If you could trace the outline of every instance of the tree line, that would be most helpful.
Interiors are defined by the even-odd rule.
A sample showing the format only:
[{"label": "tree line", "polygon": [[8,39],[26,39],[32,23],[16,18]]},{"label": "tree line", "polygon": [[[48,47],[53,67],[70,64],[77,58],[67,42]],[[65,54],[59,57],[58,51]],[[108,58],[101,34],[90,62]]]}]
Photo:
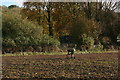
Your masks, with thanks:
[{"label": "tree line", "polygon": [[119,2],[114,3],[110,2],[59,2],[24,2],[23,7],[24,8],[19,8],[15,6],[11,6],[7,7],[2,6],[2,10],[3,20],[2,19],[3,27],[2,31],[3,33],[3,49],[7,49],[9,51],[13,51],[11,47],[12,46],[17,48],[22,51],[26,51],[29,45],[29,50],[32,49],[32,51],[38,51],[38,50],[42,51],[46,51],[46,47],[50,46],[50,50],[47,51],[49,51],[53,50],[56,46],[60,45],[60,43],[62,44],[60,37],[67,38],[63,36],[69,36],[69,40],[65,43],[71,44],[69,43],[76,44],[78,49],[83,49],[81,48],[85,47],[85,49],[91,49],[95,45],[99,45],[104,47],[102,48],[108,48],[108,46],[112,45],[117,46],[119,42],[117,42],[117,37],[119,36],[120,32],[120,26],[119,28],[120,22],[120,16],[119,12],[115,12],[119,7]]}]

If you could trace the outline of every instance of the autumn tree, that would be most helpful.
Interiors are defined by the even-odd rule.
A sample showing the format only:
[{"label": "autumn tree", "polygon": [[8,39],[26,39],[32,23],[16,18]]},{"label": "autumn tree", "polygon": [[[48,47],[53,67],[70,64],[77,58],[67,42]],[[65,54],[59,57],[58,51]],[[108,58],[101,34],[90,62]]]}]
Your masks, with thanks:
[{"label": "autumn tree", "polygon": [[[25,2],[24,2],[23,6],[24,4],[23,12],[22,10],[23,15],[27,16],[28,18],[28,19],[37,21],[39,25],[45,26],[44,27],[44,30],[45,34],[47,31],[47,30],[46,31],[45,29],[47,29],[48,29],[48,34],[50,35],[48,36],[53,36],[53,30],[52,25],[51,21],[52,23],[51,18],[51,12],[52,8],[51,7],[51,3],[46,1],[44,2],[29,2],[30,1],[28,0],[28,2]],[[48,24],[48,27],[47,26]]]},{"label": "autumn tree", "polygon": [[[25,2],[24,5],[23,13],[29,17],[27,18],[31,20],[35,20],[40,24],[38,25],[46,26],[42,28],[44,28],[44,32],[47,31],[49,35],[53,35],[54,33],[54,36],[59,37],[65,35],[71,35],[72,37],[76,36],[76,39],[79,35],[80,36],[85,33],[86,34],[93,37],[94,39],[98,41],[98,38],[102,36],[102,37],[107,36],[108,36],[112,39],[116,37],[117,34],[118,36],[119,31],[116,29],[120,28],[118,26],[118,21],[119,21],[117,17],[118,16],[115,11],[118,7],[118,3],[116,2],[114,2],[114,3],[110,1],[106,2],[102,1],[103,2],[71,2],[73,3],[67,2],[55,2],[57,3],[51,2],[47,2],[47,1],[45,2]],[[113,41],[115,41],[114,39]]]}]

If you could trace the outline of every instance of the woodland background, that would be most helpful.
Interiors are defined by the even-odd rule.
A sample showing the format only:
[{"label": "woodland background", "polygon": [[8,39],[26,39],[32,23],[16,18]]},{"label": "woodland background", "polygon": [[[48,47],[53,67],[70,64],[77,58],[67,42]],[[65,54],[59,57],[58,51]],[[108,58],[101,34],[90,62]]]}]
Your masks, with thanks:
[{"label": "woodland background", "polygon": [[[41,52],[64,51],[67,47],[69,44],[76,48],[78,50],[88,51],[93,50],[106,50],[119,49],[120,43],[119,41],[120,37],[120,15],[119,10],[120,6],[120,2],[114,2],[116,3],[110,2],[60,2],[23,2],[23,7],[19,7],[15,5],[11,5],[7,7],[5,6],[1,6],[2,10],[1,9],[0,14],[2,14],[2,28],[0,29],[2,32],[2,47],[3,53],[25,52]],[[115,11],[117,10],[118,12]]]}]

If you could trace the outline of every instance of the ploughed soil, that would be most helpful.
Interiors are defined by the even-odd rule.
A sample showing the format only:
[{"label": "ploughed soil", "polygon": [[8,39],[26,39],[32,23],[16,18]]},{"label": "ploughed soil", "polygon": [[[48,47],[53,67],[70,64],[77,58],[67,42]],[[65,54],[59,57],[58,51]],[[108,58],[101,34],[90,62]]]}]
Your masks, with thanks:
[{"label": "ploughed soil", "polygon": [[66,55],[43,55],[25,56],[3,56],[2,59],[2,70],[3,78],[11,78],[18,79],[22,78],[21,80],[25,79],[29,79],[30,80],[33,78],[37,79],[40,78],[50,78],[65,79],[70,78],[70,79],[74,78],[74,79],[78,78],[85,79],[92,79],[103,78],[105,79],[110,78],[114,80],[118,78],[118,53],[99,53],[94,54],[90,53],[88,54],[75,54],[75,59],[73,58],[66,58]]}]

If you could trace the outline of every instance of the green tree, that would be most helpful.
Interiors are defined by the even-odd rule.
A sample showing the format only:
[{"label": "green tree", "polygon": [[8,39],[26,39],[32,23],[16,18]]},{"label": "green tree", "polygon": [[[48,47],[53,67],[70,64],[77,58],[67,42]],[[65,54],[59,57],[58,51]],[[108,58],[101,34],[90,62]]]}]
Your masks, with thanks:
[{"label": "green tree", "polygon": [[[23,19],[20,14],[20,9],[18,8],[11,9],[5,8],[3,8],[2,13],[2,25],[3,23],[2,28],[2,32],[3,42],[6,42],[7,45],[7,41],[9,44],[10,42],[9,43],[10,39],[13,40],[11,43],[11,45],[14,41],[16,45],[17,46],[31,45],[30,44],[31,38],[40,38],[42,34],[42,30],[43,30],[41,26],[40,26],[36,23],[31,22],[33,21],[28,21],[27,19]],[[5,46],[3,43],[3,47]]]},{"label": "green tree", "polygon": [[7,7],[10,9],[13,8],[19,8],[19,6],[15,5],[11,5]]}]

